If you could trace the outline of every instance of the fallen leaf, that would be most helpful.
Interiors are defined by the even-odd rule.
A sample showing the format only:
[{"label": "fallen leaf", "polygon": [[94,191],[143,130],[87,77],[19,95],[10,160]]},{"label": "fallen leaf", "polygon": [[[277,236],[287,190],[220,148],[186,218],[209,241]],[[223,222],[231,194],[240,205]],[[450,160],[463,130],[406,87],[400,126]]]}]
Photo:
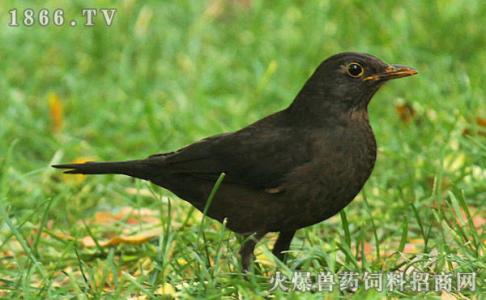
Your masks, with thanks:
[{"label": "fallen leaf", "polygon": [[413,120],[416,114],[416,113],[413,107],[410,103],[404,103],[402,104],[398,104],[395,106],[395,110],[399,117],[401,121],[408,124],[409,123]]},{"label": "fallen leaf", "polygon": [[155,269],[155,264],[151,257],[144,257],[140,259],[139,260],[137,263],[138,266],[134,273],[132,275],[135,277],[139,277],[144,275],[142,274],[148,274],[153,271],[154,267]]},{"label": "fallen leaf", "polygon": [[176,296],[176,291],[174,287],[169,283],[165,282],[167,283],[162,284],[155,292],[156,295],[167,297],[171,297],[175,298]]},{"label": "fallen leaf", "polygon": [[255,261],[259,263],[260,264],[271,267],[275,267],[276,265],[275,259],[271,256],[267,255],[268,251],[264,251],[258,250],[258,246],[257,248],[257,250],[255,253]]},{"label": "fallen leaf", "polygon": [[[106,260],[99,260],[93,265],[92,270],[92,281],[96,287],[101,288],[105,291],[109,292],[114,290],[114,278],[112,270]],[[116,274],[120,276],[120,273]]]},{"label": "fallen leaf", "polygon": [[152,224],[157,224],[161,221],[158,216],[158,211],[148,209],[144,208],[140,209],[136,209],[129,207],[122,207],[116,215],[109,211],[104,211],[96,212],[92,223],[95,224],[105,225],[121,221],[124,221],[128,224],[137,224],[141,223]]},{"label": "fallen leaf", "polygon": [[371,260],[373,256],[374,251],[373,250],[374,248],[371,243],[367,242],[364,242],[363,246],[364,248],[364,253],[367,260]]},{"label": "fallen leaf", "polygon": [[[71,235],[61,231],[56,231],[52,233],[54,234],[53,235],[62,240],[74,240],[74,236],[73,238]],[[47,238],[48,234],[47,233],[43,233],[43,236],[44,234]]]},{"label": "fallen leaf", "polygon": [[188,263],[186,259],[181,257],[180,256],[177,260],[177,263],[182,266],[186,265]]},{"label": "fallen leaf", "polygon": [[52,129],[54,133],[58,133],[62,128],[63,124],[63,108],[62,103],[58,94],[52,92],[48,94],[48,100],[50,117],[52,122]]},{"label": "fallen leaf", "polygon": [[[101,247],[106,247],[115,246],[121,244],[126,244],[137,245],[142,244],[151,240],[154,238],[159,237],[162,231],[161,228],[153,228],[155,229],[145,231],[141,233],[136,234],[127,236],[123,235],[115,236],[108,240],[99,240],[98,242]],[[86,247],[93,247],[97,245],[91,236],[85,236],[80,242]]]},{"label": "fallen leaf", "polygon": [[480,126],[482,127],[486,127],[486,118],[477,117],[476,119],[476,123]]},{"label": "fallen leaf", "polygon": [[456,297],[452,294],[445,291],[442,291],[441,296],[440,294],[440,299],[443,300],[454,300],[458,298]]},{"label": "fallen leaf", "polygon": [[85,236],[85,237],[81,239],[81,244],[85,246],[86,247],[95,247],[96,245],[96,244],[92,237],[90,236]]},{"label": "fallen leaf", "polygon": [[266,249],[271,249],[275,243],[278,237],[278,234],[273,233],[269,233],[261,243],[256,247],[255,254],[255,262],[257,262],[263,265],[274,267],[276,266],[276,264],[275,260],[272,255],[267,255],[269,251],[262,251],[261,249],[264,247],[268,248]]},{"label": "fallen leaf", "polygon": [[472,220],[475,228],[478,229],[484,229],[484,227],[486,223],[486,219],[482,216],[474,216],[476,217],[472,217]]},{"label": "fallen leaf", "polygon": [[456,172],[460,170],[466,163],[467,157],[463,152],[455,152],[454,155],[448,155],[444,157],[444,168],[449,172]]},{"label": "fallen leaf", "polygon": [[480,136],[486,136],[486,120],[485,118],[477,117],[475,121],[475,127],[474,125],[470,127],[464,129],[462,133],[463,133],[464,136],[471,136],[475,135]]},{"label": "fallen leaf", "polygon": [[423,240],[421,239],[412,239],[407,243],[406,243],[403,251],[402,252],[406,254],[417,254],[421,252],[421,249],[418,247],[423,245]]},{"label": "fallen leaf", "polygon": [[92,223],[95,224],[105,225],[108,224],[117,222],[118,220],[115,215],[108,211],[99,211],[95,213],[94,219]]}]

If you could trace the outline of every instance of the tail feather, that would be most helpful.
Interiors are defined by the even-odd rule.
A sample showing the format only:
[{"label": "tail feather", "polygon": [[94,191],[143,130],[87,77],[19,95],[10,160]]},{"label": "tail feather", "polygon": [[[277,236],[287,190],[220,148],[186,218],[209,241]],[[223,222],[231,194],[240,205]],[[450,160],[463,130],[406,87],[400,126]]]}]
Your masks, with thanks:
[{"label": "tail feather", "polygon": [[149,179],[154,176],[156,171],[160,169],[155,166],[152,161],[144,160],[131,160],[133,161],[111,162],[90,162],[82,163],[64,164],[52,165],[52,167],[60,169],[68,169],[63,173],[70,174],[121,174],[143,179]]}]

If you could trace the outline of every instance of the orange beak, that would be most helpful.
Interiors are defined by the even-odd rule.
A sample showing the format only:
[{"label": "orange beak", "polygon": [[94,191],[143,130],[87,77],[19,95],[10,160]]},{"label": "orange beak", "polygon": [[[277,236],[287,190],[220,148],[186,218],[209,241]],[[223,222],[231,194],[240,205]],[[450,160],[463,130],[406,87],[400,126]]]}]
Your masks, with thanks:
[{"label": "orange beak", "polygon": [[393,79],[405,77],[414,75],[418,73],[414,68],[409,67],[401,65],[397,65],[396,64],[392,65],[388,65],[383,73],[375,74],[365,77],[364,80],[371,80],[375,81],[380,80],[380,81]]}]

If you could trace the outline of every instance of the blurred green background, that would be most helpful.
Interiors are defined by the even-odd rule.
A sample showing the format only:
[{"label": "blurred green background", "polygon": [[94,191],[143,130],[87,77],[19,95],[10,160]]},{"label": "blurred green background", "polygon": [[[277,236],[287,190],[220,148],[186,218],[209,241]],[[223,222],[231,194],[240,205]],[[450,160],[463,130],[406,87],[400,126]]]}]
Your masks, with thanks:
[{"label": "blurred green background", "polygon": [[[0,144],[2,218],[9,218],[12,226],[3,225],[0,233],[1,251],[7,251],[15,228],[29,242],[44,219],[74,236],[87,235],[78,220],[91,216],[100,209],[113,210],[120,206],[149,207],[166,214],[166,207],[158,201],[126,193],[126,188],[153,189],[149,185],[114,176],[70,180],[48,167],[52,163],[86,159],[123,160],[176,149],[206,136],[238,129],[288,105],[316,66],[330,55],[344,51],[368,52],[388,62],[414,66],[420,75],[388,84],[375,96],[368,109],[379,147],[377,165],[362,194],[346,210],[352,243],[375,240],[375,245],[420,239],[419,253],[426,256],[434,251],[438,271],[448,269],[483,270],[480,281],[484,280],[484,225],[486,193],[486,108],[485,104],[486,28],[486,2],[480,0],[404,1],[248,1],[126,1],[1,1],[0,6]],[[328,259],[315,261],[316,252],[329,251],[339,259],[339,243],[344,233],[338,216],[328,222],[301,231],[295,244],[299,250],[290,266],[311,269],[329,267]],[[211,287],[186,289],[176,286],[189,277],[170,264],[162,268],[175,272],[150,281],[153,286],[165,281],[176,287],[178,295],[265,295],[267,277],[247,281],[228,278],[220,274],[210,278]],[[35,10],[63,8],[66,20],[77,19],[79,26],[56,26],[8,27],[10,9],[18,8],[20,22],[22,10],[28,7]],[[21,285],[25,291],[15,295],[30,295],[31,277],[32,264],[22,249],[11,250],[16,267],[12,270],[9,259],[0,264],[5,290]],[[52,248],[66,247],[61,257],[74,259],[73,268],[81,261],[75,259],[73,242],[40,243],[35,247],[45,247],[46,255],[37,257],[49,274],[57,274],[63,267],[55,266],[59,255]],[[475,241],[473,252],[449,241],[463,234],[449,222],[455,207],[467,211],[465,222],[475,222],[467,236]],[[82,26],[81,8],[117,8],[112,27],[106,27],[98,14],[95,27]],[[179,212],[172,221],[181,222],[190,209],[183,201],[172,201],[173,210]],[[367,267],[387,268],[399,265],[378,255]],[[184,240],[198,240],[198,231],[185,228],[172,236]],[[160,248],[144,245],[137,255],[151,257]],[[180,255],[190,257],[192,242],[180,242]],[[332,266],[335,270],[354,266],[347,260]],[[129,292],[140,293],[140,287],[128,280]],[[42,295],[57,295],[58,289],[44,288]],[[221,232],[221,226],[213,223],[207,231]],[[457,266],[450,263],[451,255],[464,262]],[[93,269],[101,262],[95,260],[84,267]],[[227,266],[232,271],[238,264],[231,259]],[[157,194],[176,198],[166,191],[156,190]],[[140,276],[138,283],[146,285],[146,277]],[[120,280],[119,295],[126,296]],[[81,277],[73,280],[76,284],[83,286]],[[237,250],[228,246],[227,252],[235,254]],[[76,288],[60,289],[68,294]]]}]

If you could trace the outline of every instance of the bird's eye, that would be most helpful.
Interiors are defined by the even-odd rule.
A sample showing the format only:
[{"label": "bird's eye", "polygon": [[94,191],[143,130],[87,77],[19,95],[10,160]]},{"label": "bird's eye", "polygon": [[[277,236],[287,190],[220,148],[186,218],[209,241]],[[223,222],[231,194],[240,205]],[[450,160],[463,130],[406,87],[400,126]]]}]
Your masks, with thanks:
[{"label": "bird's eye", "polygon": [[363,67],[360,64],[356,63],[350,63],[347,67],[347,73],[352,77],[360,77],[362,74],[363,76],[364,71]]}]

